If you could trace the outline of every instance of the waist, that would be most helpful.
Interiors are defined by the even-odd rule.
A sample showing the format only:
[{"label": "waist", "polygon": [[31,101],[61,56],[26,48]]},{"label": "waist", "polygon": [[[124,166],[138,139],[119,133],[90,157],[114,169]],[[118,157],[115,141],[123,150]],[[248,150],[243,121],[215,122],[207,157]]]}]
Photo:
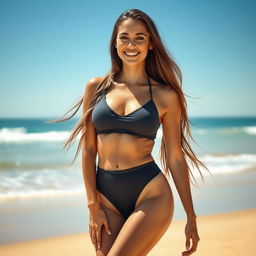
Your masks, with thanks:
[{"label": "waist", "polygon": [[146,134],[140,133],[127,129],[121,128],[117,128],[119,129],[110,129],[100,130],[96,129],[96,133],[99,134],[110,134],[114,133],[127,134],[132,135],[137,137],[146,138],[151,140],[154,141],[156,137],[156,133],[152,134]]},{"label": "waist", "polygon": [[116,169],[105,169],[97,165],[97,172],[103,172],[119,174],[122,173],[128,173],[137,172],[141,170],[142,171],[147,169],[148,168],[152,170],[160,170],[154,159],[143,163],[142,163],[134,165],[128,168]]},{"label": "waist", "polygon": [[146,162],[148,160],[153,160],[152,156],[152,152],[154,145],[154,141],[145,138],[141,138],[126,134],[106,134],[98,136],[97,141],[97,147],[98,155],[101,160],[100,162],[102,165],[106,162],[113,163],[120,163],[120,165],[126,165],[134,163]]}]

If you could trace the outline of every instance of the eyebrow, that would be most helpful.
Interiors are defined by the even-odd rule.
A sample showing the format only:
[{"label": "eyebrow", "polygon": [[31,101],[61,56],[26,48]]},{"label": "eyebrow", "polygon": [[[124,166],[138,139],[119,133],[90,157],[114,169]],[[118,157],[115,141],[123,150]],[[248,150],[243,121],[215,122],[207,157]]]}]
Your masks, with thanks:
[{"label": "eyebrow", "polygon": [[[142,32],[138,33],[135,34],[137,35],[142,35],[146,36],[146,34]],[[129,34],[125,32],[121,32],[120,34],[119,32],[119,35],[124,34],[124,35],[128,35]]]}]

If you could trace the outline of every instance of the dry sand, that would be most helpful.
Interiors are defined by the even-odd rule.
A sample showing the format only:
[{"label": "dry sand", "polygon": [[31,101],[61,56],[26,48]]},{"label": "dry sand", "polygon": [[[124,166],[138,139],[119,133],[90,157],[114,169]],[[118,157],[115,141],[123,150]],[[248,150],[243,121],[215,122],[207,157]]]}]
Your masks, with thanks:
[{"label": "dry sand", "polygon": [[[198,216],[198,228],[200,239],[198,246],[198,250],[192,255],[201,256],[256,256],[256,209],[247,210],[228,213],[204,216]],[[81,234],[69,235],[65,236],[40,240],[0,246],[0,256],[53,256],[57,255],[66,256],[95,256],[94,249],[87,232]],[[158,243],[147,256],[173,256],[180,255],[185,248],[185,240],[184,229],[186,224],[185,220],[178,220],[172,222],[171,226]]]}]

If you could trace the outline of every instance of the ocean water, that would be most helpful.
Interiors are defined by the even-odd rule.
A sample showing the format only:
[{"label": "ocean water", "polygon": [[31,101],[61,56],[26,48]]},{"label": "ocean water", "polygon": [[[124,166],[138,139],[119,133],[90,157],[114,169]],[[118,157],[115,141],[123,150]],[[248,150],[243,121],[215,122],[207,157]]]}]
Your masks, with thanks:
[{"label": "ocean water", "polygon": [[[72,166],[71,163],[75,153],[78,140],[73,144],[68,152],[63,151],[63,143],[68,137],[77,120],[75,119],[60,123],[50,124],[46,123],[47,119],[0,119],[0,201],[28,197],[46,197],[67,194],[79,193],[84,191],[81,169],[81,160],[80,153]],[[256,169],[256,118],[191,118],[191,130],[193,137],[198,145],[192,142],[192,147],[200,159],[206,163],[212,174],[230,174],[243,172]],[[157,136],[153,151],[153,156],[160,167],[159,152],[162,133],[162,129],[160,126]],[[208,174],[203,168],[202,172],[206,175]],[[195,169],[195,176],[199,175]]]},{"label": "ocean water", "polygon": [[[46,121],[51,119],[0,119],[0,228],[0,244],[4,244],[59,235],[88,231],[88,210],[86,206],[86,198],[81,166],[81,154],[79,154],[75,162],[71,165],[77,148],[79,136],[67,153],[62,149],[63,145],[78,120],[74,119],[60,123],[48,124]],[[197,215],[217,213],[256,207],[256,117],[225,117],[215,118],[191,118],[191,132],[196,143],[190,141],[192,147],[198,158],[206,164],[213,177],[204,169],[200,169],[205,176],[205,183],[200,182],[200,176],[195,168],[194,173],[200,188],[192,187],[193,199]],[[185,213],[173,182],[170,179],[170,184],[173,190],[175,199],[175,210],[174,219],[185,218]],[[159,154],[162,133],[162,127],[159,128],[152,155],[161,169]]]}]

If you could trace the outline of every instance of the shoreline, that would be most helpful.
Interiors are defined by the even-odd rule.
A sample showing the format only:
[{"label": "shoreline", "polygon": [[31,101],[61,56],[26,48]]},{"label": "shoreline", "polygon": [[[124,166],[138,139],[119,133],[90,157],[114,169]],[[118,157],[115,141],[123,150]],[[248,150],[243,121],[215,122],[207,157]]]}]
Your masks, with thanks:
[{"label": "shoreline", "polygon": [[[255,255],[256,247],[254,241],[256,237],[256,209],[242,210],[224,213],[209,215],[201,215],[197,217],[197,222],[200,241],[198,245],[198,249],[194,255],[201,256],[218,256],[235,255],[240,256],[245,255],[250,256]],[[75,253],[76,256],[84,255],[89,256],[94,256],[95,252],[88,233],[84,232],[79,234],[65,235],[37,240],[33,240],[25,242],[14,243],[0,246],[0,256],[30,256],[34,255],[41,256],[46,255],[50,256],[60,254],[63,256],[67,256]],[[184,231],[186,220],[173,220],[167,231],[147,256],[181,255],[181,251],[185,250],[185,236]]]}]

